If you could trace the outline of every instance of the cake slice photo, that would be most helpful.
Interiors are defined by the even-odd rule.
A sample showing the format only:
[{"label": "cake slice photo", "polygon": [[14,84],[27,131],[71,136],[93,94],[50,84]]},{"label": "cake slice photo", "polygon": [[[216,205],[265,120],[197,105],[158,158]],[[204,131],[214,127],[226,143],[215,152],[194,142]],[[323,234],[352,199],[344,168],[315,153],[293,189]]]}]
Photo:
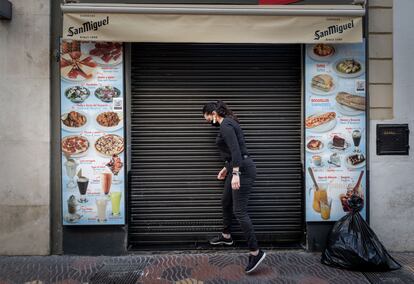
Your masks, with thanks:
[{"label": "cake slice photo", "polygon": [[339,152],[344,151],[348,149],[350,145],[346,140],[346,139],[340,136],[335,134],[329,142],[328,144],[328,148],[333,151],[337,151]]},{"label": "cake slice photo", "polygon": [[361,153],[353,153],[351,154],[346,156],[345,160],[348,168],[352,170],[353,169],[357,169],[365,166],[366,162],[366,160],[365,156]]}]

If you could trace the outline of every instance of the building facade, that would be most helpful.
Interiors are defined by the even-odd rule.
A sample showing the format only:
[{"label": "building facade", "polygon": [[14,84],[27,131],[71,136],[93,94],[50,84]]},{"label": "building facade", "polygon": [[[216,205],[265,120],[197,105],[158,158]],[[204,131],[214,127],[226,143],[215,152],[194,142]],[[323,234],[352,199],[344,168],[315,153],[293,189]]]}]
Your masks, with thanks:
[{"label": "building facade", "polygon": [[[2,254],[126,254],[132,249],[164,249],[169,246],[174,249],[203,248],[202,236],[218,228],[219,213],[216,208],[220,198],[218,184],[209,184],[210,172],[219,164],[205,152],[213,151],[208,144],[200,140],[211,138],[212,130],[201,128],[192,109],[215,94],[230,102],[240,113],[246,124],[247,134],[261,128],[263,133],[252,144],[253,151],[262,167],[263,179],[274,180],[269,186],[259,180],[257,188],[259,193],[251,201],[253,214],[258,223],[261,240],[271,246],[282,244],[301,245],[310,250],[321,250],[332,222],[306,222],[306,169],[304,162],[306,141],[298,120],[304,119],[302,100],[304,93],[304,45],[299,43],[287,45],[233,45],[230,50],[225,44],[217,44],[225,64],[214,63],[219,53],[202,45],[186,45],[182,43],[142,44],[124,41],[124,78],[126,126],[125,187],[125,225],[99,226],[69,226],[64,224],[66,202],[62,194],[67,171],[61,166],[65,159],[61,154],[61,90],[60,66],[63,17],[60,4],[52,1],[35,1],[25,2],[15,0],[13,4],[13,17],[10,21],[2,20],[0,26],[1,73],[2,97],[6,107],[3,112],[1,140],[4,160],[2,173],[5,213],[0,218],[2,225]],[[372,227],[390,251],[413,251],[412,237],[414,233],[410,228],[411,204],[410,182],[411,156],[377,155],[377,124],[412,124],[409,93],[410,83],[410,55],[414,42],[409,23],[410,1],[378,1],[370,0],[363,35],[368,44],[367,61],[367,86],[369,90],[367,151],[367,216]],[[159,133],[195,133],[203,139],[190,138],[192,144],[179,144],[181,136],[172,137],[163,144],[159,140],[167,139]],[[202,72],[198,69],[184,68],[182,63],[193,61],[206,69],[201,74],[206,80],[195,79],[193,72]],[[295,87],[284,87],[283,92],[292,94],[289,100],[280,93],[277,100],[271,99],[271,93],[282,89],[283,81],[294,82]],[[256,62],[252,65],[244,65],[238,72],[229,75],[245,57]],[[289,69],[294,70],[283,74],[269,76],[263,65],[274,70]],[[242,84],[257,94],[255,100],[243,93],[243,88],[234,84]],[[191,176],[188,180],[173,180],[180,171],[188,171]],[[316,5],[324,1],[304,1],[296,4]],[[181,234],[186,241],[178,243],[173,234]],[[158,171],[169,172],[166,179],[157,175]],[[277,68],[269,66],[272,59],[279,63]],[[201,185],[213,191],[207,194],[200,189]],[[161,70],[168,70],[173,76],[168,78]],[[278,111],[283,123],[277,122]],[[188,195],[189,190],[194,190],[194,195]],[[266,136],[266,127],[272,129]],[[216,74],[223,74],[224,81]],[[206,165],[200,168],[198,161]]]}]

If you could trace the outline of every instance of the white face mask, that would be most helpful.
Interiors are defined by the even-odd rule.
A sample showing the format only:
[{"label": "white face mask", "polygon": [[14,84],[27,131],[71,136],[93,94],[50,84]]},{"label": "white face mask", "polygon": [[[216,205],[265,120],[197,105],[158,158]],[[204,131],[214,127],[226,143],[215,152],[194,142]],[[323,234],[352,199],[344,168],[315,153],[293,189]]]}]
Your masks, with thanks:
[{"label": "white face mask", "polygon": [[217,122],[216,117],[213,116],[213,119],[211,123],[212,126],[216,126],[216,127],[220,126],[220,123]]}]

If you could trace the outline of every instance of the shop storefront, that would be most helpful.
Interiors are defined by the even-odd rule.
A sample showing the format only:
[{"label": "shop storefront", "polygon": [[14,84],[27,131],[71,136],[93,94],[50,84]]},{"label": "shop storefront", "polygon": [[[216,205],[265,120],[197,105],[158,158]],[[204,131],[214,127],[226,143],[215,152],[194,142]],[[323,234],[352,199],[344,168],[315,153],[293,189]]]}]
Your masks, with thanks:
[{"label": "shop storefront", "polygon": [[[124,253],[131,250],[174,249],[207,249],[206,239],[221,230],[221,183],[214,178],[222,164],[214,144],[216,130],[202,120],[201,109],[204,103],[216,99],[224,100],[238,115],[241,120],[250,152],[258,167],[258,178],[250,202],[249,210],[260,242],[267,247],[299,247],[304,245],[313,250],[322,244],[331,225],[348,211],[344,201],[352,191],[364,196],[367,208],[367,108],[366,73],[365,7],[348,3],[341,5],[315,5],[311,3],[292,5],[210,5],[93,4],[63,4],[63,29],[60,42],[59,93],[60,115],[61,159],[55,165],[62,178],[59,197],[62,247],[63,253]],[[238,228],[234,234],[241,248],[242,236]]]}]

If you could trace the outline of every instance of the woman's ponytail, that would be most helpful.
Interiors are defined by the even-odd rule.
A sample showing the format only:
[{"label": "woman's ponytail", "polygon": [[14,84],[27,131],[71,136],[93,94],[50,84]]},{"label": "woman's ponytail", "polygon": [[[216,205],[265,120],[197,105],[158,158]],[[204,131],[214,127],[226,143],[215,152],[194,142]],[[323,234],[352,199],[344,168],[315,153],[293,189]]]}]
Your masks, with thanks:
[{"label": "woman's ponytail", "polygon": [[235,114],[231,111],[223,101],[219,100],[211,102],[210,102],[203,106],[203,114],[210,114],[214,111],[216,111],[218,115],[219,115],[222,117],[229,117],[233,119],[238,122],[239,122],[239,120]]},{"label": "woman's ponytail", "polygon": [[216,112],[221,116],[224,117],[229,117],[233,119],[238,122],[239,122],[239,120],[235,114],[234,114],[232,110],[228,108],[228,107],[223,101],[219,100],[217,102]]}]

